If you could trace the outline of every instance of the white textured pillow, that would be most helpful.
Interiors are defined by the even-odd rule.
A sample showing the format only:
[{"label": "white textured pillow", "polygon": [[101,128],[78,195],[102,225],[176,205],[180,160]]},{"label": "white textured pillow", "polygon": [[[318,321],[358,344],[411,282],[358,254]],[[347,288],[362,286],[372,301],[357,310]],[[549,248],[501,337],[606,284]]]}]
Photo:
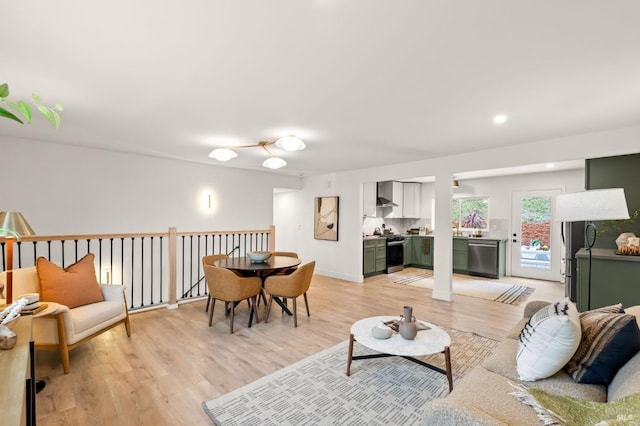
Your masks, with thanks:
[{"label": "white textured pillow", "polygon": [[549,377],[556,373],[570,360],[580,344],[581,338],[581,328],[579,316],[575,305],[566,297],[563,301],[549,305],[536,312],[525,325],[519,336],[519,348],[516,356],[517,370],[520,380],[525,381],[533,381]]}]

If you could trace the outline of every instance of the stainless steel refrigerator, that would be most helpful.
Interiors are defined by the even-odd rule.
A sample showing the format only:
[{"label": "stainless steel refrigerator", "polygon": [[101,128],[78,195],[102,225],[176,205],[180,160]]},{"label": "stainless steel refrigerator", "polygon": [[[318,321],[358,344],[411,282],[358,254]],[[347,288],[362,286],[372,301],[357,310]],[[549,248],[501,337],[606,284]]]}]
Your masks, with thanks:
[{"label": "stainless steel refrigerator", "polygon": [[565,285],[565,296],[569,297],[571,301],[576,302],[577,296],[577,273],[576,269],[577,265],[576,256],[577,251],[585,247],[585,222],[572,222],[568,223],[564,223],[564,244],[565,248],[564,255],[562,259],[563,273]]}]

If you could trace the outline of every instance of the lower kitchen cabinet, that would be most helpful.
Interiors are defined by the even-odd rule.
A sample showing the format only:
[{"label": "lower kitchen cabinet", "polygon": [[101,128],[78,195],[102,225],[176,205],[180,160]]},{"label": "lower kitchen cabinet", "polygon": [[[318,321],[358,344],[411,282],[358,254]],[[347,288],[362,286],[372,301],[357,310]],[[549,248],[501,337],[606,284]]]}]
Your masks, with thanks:
[{"label": "lower kitchen cabinet", "polygon": [[467,239],[458,238],[454,238],[452,246],[452,268],[454,273],[468,274],[468,243]]},{"label": "lower kitchen cabinet", "polygon": [[377,239],[363,240],[363,275],[368,276],[383,273],[386,268],[386,239],[382,238]]},{"label": "lower kitchen cabinet", "polygon": [[579,250],[576,255],[577,263],[577,307],[580,312],[620,303],[625,307],[640,305],[640,288],[638,284],[638,277],[640,277],[640,256],[615,255],[615,249],[604,249],[594,248],[592,253],[591,276],[591,284],[589,288],[589,260],[588,251],[584,249]]},{"label": "lower kitchen cabinet", "polygon": [[433,237],[427,236],[413,236],[409,237],[405,237],[405,265],[410,266],[429,269],[433,269]]}]

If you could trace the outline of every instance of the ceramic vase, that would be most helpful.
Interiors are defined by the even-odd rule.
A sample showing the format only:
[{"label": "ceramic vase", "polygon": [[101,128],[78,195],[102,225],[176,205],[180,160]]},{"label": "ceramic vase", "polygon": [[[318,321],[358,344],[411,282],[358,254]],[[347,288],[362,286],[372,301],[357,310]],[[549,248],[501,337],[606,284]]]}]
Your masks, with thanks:
[{"label": "ceramic vase", "polygon": [[413,340],[417,334],[417,326],[415,322],[415,318],[412,314],[412,306],[404,306],[404,313],[403,318],[399,327],[399,332],[402,338],[409,340]]}]

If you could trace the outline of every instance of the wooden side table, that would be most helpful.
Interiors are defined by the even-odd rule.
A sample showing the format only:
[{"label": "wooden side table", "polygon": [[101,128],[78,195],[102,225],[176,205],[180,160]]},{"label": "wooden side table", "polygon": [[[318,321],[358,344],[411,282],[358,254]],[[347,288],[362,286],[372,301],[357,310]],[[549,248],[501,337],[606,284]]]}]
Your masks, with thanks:
[{"label": "wooden side table", "polygon": [[16,345],[10,350],[0,350],[0,370],[3,374],[2,383],[0,387],[0,404],[3,413],[1,421],[2,425],[35,425],[36,417],[35,394],[35,384],[34,375],[35,371],[34,358],[34,345],[31,332],[32,320],[31,316],[19,317],[14,328],[18,339]]}]

